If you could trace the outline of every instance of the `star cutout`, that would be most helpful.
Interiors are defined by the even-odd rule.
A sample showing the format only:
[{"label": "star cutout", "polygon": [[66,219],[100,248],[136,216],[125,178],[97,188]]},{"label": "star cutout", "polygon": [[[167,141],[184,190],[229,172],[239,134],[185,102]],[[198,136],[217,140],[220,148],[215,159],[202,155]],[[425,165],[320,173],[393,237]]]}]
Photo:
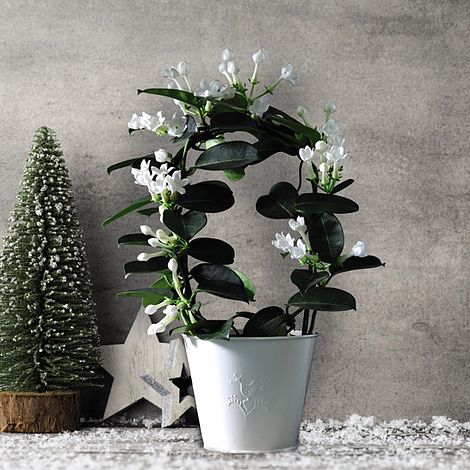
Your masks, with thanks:
[{"label": "star cutout", "polygon": [[162,427],[166,427],[172,424],[189,409],[195,406],[194,397],[187,395],[180,402],[180,389],[171,381],[182,376],[184,366],[188,370],[183,342],[181,338],[172,339],[169,344],[159,342],[158,337],[146,335],[149,324],[149,317],[141,310],[137,315],[124,343],[120,344],[102,346],[101,350],[104,369],[113,377],[113,383],[108,399],[103,419],[110,417],[130,406],[141,399],[145,399],[162,410]]}]

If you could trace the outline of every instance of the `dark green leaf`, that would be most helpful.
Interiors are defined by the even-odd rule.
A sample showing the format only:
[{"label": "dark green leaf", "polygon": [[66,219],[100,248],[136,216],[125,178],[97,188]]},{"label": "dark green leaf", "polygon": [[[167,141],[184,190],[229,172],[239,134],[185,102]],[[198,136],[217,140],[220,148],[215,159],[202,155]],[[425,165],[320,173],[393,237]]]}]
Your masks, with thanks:
[{"label": "dark green leaf", "polygon": [[242,131],[243,132],[247,132],[255,136],[259,136],[263,132],[260,128],[257,121],[246,115],[239,112],[221,112],[211,117],[211,127],[221,133]]},{"label": "dark green leaf", "polygon": [[249,302],[250,298],[240,277],[231,269],[225,266],[217,264],[200,264],[191,269],[191,274],[198,283],[198,289],[225,298]]},{"label": "dark green leaf", "polygon": [[303,293],[308,289],[316,285],[321,281],[326,279],[330,276],[325,271],[316,273],[312,273],[307,270],[295,269],[291,275],[291,280],[299,289]]},{"label": "dark green leaf", "polygon": [[289,183],[285,182],[281,182],[274,185],[267,196],[262,196],[257,200],[256,207],[257,211],[262,215],[269,218],[278,219],[291,218],[296,216],[296,212],[294,205],[298,197],[298,191]]},{"label": "dark green leaf", "polygon": [[355,202],[349,199],[340,196],[318,193],[314,194],[310,193],[300,195],[295,204],[295,208],[298,212],[310,214],[331,213],[347,213],[356,212],[359,208]]},{"label": "dark green leaf", "polygon": [[140,167],[140,162],[145,159],[145,160],[150,159],[154,160],[154,154],[150,154],[142,157],[135,157],[112,165],[107,168],[107,173],[110,174],[115,170],[131,166],[136,166],[133,164],[138,164]]},{"label": "dark green leaf", "polygon": [[242,179],[245,175],[245,170],[243,167],[241,168],[230,169],[224,170],[224,175],[231,181],[238,181]]},{"label": "dark green leaf", "polygon": [[317,141],[321,139],[321,136],[317,130],[306,126],[296,120],[292,118],[288,119],[284,117],[275,115],[272,115],[268,118],[273,121],[281,124],[287,127],[291,130],[299,134],[307,136],[311,145],[314,145]]},{"label": "dark green leaf", "polygon": [[370,256],[360,257],[352,256],[344,261],[341,265],[335,266],[331,266],[330,270],[333,275],[344,272],[355,270],[374,268],[382,266],[385,266],[385,263],[382,263],[380,259],[374,256]]},{"label": "dark green leaf", "polygon": [[188,241],[198,233],[207,224],[207,218],[205,213],[196,211],[187,211],[184,215],[170,210],[165,210],[163,214],[163,223],[172,231],[187,241]]},{"label": "dark green leaf", "polygon": [[189,249],[188,254],[194,258],[211,263],[230,264],[234,262],[235,251],[227,242],[213,238],[198,238],[193,240],[189,244]]},{"label": "dark green leaf", "polygon": [[222,170],[238,168],[249,164],[257,159],[257,150],[253,145],[242,141],[233,141],[231,142],[227,142],[216,145],[204,151],[195,162],[195,167],[197,168],[209,170]]},{"label": "dark green leaf", "polygon": [[127,234],[123,236],[121,236],[118,240],[118,246],[125,245],[148,245],[148,240],[153,237],[140,233],[136,233],[134,234]]},{"label": "dark green leaf", "polygon": [[162,271],[167,269],[168,261],[166,257],[155,257],[157,258],[152,258],[148,261],[134,261],[126,263],[124,267],[126,278],[132,273],[149,273]]},{"label": "dark green leaf", "polygon": [[244,336],[259,336],[263,337],[268,336],[273,336],[286,333],[286,329],[281,327],[286,324],[290,317],[280,307],[274,306],[267,307],[260,310],[252,316],[249,319],[245,325],[243,332]]},{"label": "dark green leaf", "polygon": [[189,333],[193,336],[195,336],[203,340],[220,339],[229,340],[231,331],[233,324],[233,318],[228,320],[204,320],[194,324],[181,326],[172,330],[170,334],[183,333],[181,334]]},{"label": "dark green leaf", "polygon": [[185,194],[179,196],[177,203],[184,208],[210,213],[221,212],[226,210],[233,206],[235,201],[231,190],[225,183],[218,181],[207,181],[187,186]]},{"label": "dark green leaf", "polygon": [[166,88],[149,88],[142,90],[138,89],[137,92],[138,95],[142,93],[148,94],[152,94],[162,96],[169,97],[193,106],[199,106],[199,101],[194,94],[183,90],[172,89]]},{"label": "dark green leaf", "polygon": [[342,311],[356,309],[356,303],[354,297],[347,292],[339,289],[328,287],[312,287],[304,293],[297,293],[289,299],[288,305],[308,309],[324,311]]},{"label": "dark green leaf", "polygon": [[129,213],[134,211],[146,205],[150,204],[152,201],[150,194],[133,202],[132,204],[116,213],[112,216],[108,218],[102,223],[103,227],[107,226],[107,225]]},{"label": "dark green leaf", "polygon": [[119,297],[136,297],[156,300],[155,303],[159,303],[161,298],[165,297],[172,298],[174,293],[169,289],[149,288],[143,288],[141,289],[137,289],[129,291],[120,292],[116,295]]},{"label": "dark green leaf", "polygon": [[151,207],[153,208],[149,208],[136,211],[138,212],[138,213],[146,216],[149,217],[154,214],[159,212],[159,208],[157,207]]},{"label": "dark green leaf", "polygon": [[313,250],[319,254],[320,259],[329,263],[334,263],[341,254],[344,246],[344,236],[342,227],[338,219],[332,214],[324,213],[312,219],[309,225],[308,230],[310,242]]},{"label": "dark green leaf", "polygon": [[354,179],[348,179],[338,184],[333,188],[332,193],[333,194],[343,190],[348,187],[352,184],[354,183]]}]

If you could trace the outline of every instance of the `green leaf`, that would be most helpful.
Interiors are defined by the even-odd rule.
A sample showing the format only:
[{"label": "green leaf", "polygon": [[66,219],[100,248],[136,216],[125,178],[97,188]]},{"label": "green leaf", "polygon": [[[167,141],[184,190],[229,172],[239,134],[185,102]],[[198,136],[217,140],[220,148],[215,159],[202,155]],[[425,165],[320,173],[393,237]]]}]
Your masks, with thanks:
[{"label": "green leaf", "polygon": [[291,275],[291,280],[299,289],[303,293],[308,289],[316,285],[321,281],[327,279],[329,276],[328,272],[323,271],[316,273],[312,273],[307,270],[295,269]]},{"label": "green leaf", "polygon": [[238,181],[242,179],[245,175],[245,170],[242,166],[241,168],[237,168],[224,170],[224,175],[231,181]]},{"label": "green leaf", "polygon": [[250,298],[250,294],[245,288],[244,284],[239,276],[234,270],[222,265],[221,264],[201,264],[197,265],[191,270],[191,274],[198,283],[198,289],[218,296],[224,298],[249,302]]},{"label": "green leaf", "polygon": [[170,289],[148,288],[144,288],[140,289],[136,289],[130,291],[120,292],[116,295],[119,297],[137,297],[145,299],[153,300],[157,303],[161,302],[160,298],[161,299],[165,297],[173,298],[173,293]]},{"label": "green leaf", "polygon": [[285,182],[281,182],[274,185],[271,189],[268,195],[262,196],[257,200],[256,207],[257,211],[262,215],[269,218],[276,219],[295,218],[296,212],[294,205],[298,197],[298,191],[289,183]]},{"label": "green leaf", "polygon": [[159,212],[159,208],[157,207],[151,207],[153,208],[149,208],[136,211],[138,212],[138,213],[143,215],[149,217],[154,214]]},{"label": "green leaf", "polygon": [[344,272],[356,270],[375,268],[381,266],[385,266],[385,263],[382,263],[380,259],[374,256],[370,256],[360,257],[353,256],[343,261],[342,265],[334,266],[330,267],[331,274],[334,275]]},{"label": "green leaf", "polygon": [[187,186],[185,194],[179,196],[177,202],[181,206],[185,208],[210,213],[222,212],[232,207],[235,201],[231,189],[225,183],[218,181],[207,181]]},{"label": "green leaf", "polygon": [[319,254],[320,259],[329,263],[334,263],[341,254],[344,246],[344,236],[342,227],[338,219],[333,214],[325,213],[312,219],[308,228],[309,239],[313,250]]},{"label": "green leaf", "polygon": [[184,215],[170,210],[165,210],[163,214],[163,223],[172,231],[187,241],[188,241],[198,233],[207,224],[207,218],[205,212],[191,211],[187,211]]},{"label": "green leaf", "polygon": [[354,201],[340,196],[318,193],[314,194],[310,193],[300,195],[295,204],[295,208],[298,212],[310,214],[331,213],[349,213],[358,211],[359,207]]},{"label": "green leaf", "polygon": [[114,171],[123,168],[127,167],[132,166],[136,164],[140,165],[140,162],[145,159],[145,160],[150,159],[154,160],[154,154],[150,154],[142,157],[134,157],[134,158],[119,162],[108,167],[107,169],[107,173],[110,174]]},{"label": "green leaf", "polygon": [[147,245],[148,247],[148,240],[153,237],[140,233],[137,233],[133,234],[127,234],[123,236],[121,236],[118,240],[118,246],[125,245]]},{"label": "green leaf", "polygon": [[290,318],[290,316],[283,311],[280,307],[274,306],[270,306],[260,310],[250,317],[244,327],[243,334],[245,336],[258,336],[263,337],[270,336],[285,335],[287,332],[285,325]]},{"label": "green leaf", "polygon": [[347,292],[336,288],[326,287],[311,287],[304,293],[298,293],[292,296],[289,300],[288,305],[308,309],[324,311],[342,311],[356,309],[356,303],[354,297]]},{"label": "green leaf", "polygon": [[211,263],[230,264],[234,262],[235,251],[227,242],[213,238],[198,238],[193,240],[189,244],[189,249],[188,254],[194,258],[203,261]]},{"label": "green leaf", "polygon": [[250,301],[254,301],[254,298],[256,291],[255,287],[252,281],[248,277],[247,275],[246,275],[242,272],[233,268],[231,268],[239,277],[241,279],[247,293],[249,300]]},{"label": "green leaf", "polygon": [[346,188],[350,186],[350,185],[354,183],[354,179],[348,179],[342,182],[341,182],[335,186],[334,187],[331,193],[333,194],[345,189]]},{"label": "green leaf", "polygon": [[211,117],[211,128],[220,132],[220,133],[233,132],[247,132],[257,137],[264,131],[259,126],[257,121],[246,115],[239,112],[222,112],[216,114]]},{"label": "green leaf", "polygon": [[230,340],[230,334],[233,324],[233,319],[229,319],[227,320],[204,320],[195,324],[179,326],[171,331],[171,335],[179,333],[190,333],[200,339],[205,340],[219,339]]},{"label": "green leaf", "polygon": [[149,88],[144,90],[138,89],[137,92],[138,96],[143,93],[147,94],[151,94],[168,97],[185,103],[197,107],[200,103],[206,100],[200,100],[192,93],[182,90],[163,88]]},{"label": "green leaf", "polygon": [[167,269],[168,261],[166,257],[161,256],[161,257],[152,258],[147,261],[134,261],[126,263],[124,267],[126,279],[131,273],[149,273],[162,271]]},{"label": "green leaf", "polygon": [[282,116],[270,115],[269,119],[273,121],[281,124],[285,126],[296,133],[304,135],[308,137],[310,145],[314,145],[317,141],[321,139],[321,136],[317,130],[306,126],[291,117],[287,118]]},{"label": "green leaf", "polygon": [[129,213],[134,211],[146,205],[150,204],[152,201],[150,194],[133,202],[132,204],[116,213],[112,216],[108,218],[102,223],[103,227],[104,227],[118,219],[121,218]]},{"label": "green leaf", "polygon": [[195,167],[197,168],[209,170],[222,170],[238,168],[249,164],[257,159],[257,150],[253,145],[242,141],[232,141],[216,145],[204,151],[195,162]]}]

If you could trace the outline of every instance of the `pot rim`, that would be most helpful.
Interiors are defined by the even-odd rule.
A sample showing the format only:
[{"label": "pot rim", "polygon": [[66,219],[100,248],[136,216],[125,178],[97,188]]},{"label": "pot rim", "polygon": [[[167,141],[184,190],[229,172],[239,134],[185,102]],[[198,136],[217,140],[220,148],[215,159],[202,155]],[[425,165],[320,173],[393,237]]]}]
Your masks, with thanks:
[{"label": "pot rim", "polygon": [[202,341],[215,341],[220,342],[242,341],[268,341],[273,340],[277,341],[282,340],[290,340],[308,338],[315,338],[319,336],[319,332],[314,332],[313,334],[301,335],[300,334],[283,336],[269,336],[265,337],[253,336],[230,336],[230,340],[227,340],[220,338],[205,340],[201,339],[196,336],[190,336],[186,334],[182,334],[183,337],[190,339],[196,339]]}]

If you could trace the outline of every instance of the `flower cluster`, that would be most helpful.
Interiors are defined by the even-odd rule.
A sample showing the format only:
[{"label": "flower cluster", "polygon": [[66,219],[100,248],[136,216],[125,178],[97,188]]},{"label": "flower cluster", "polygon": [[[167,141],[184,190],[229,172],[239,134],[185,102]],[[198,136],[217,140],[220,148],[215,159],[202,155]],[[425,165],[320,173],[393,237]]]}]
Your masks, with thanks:
[{"label": "flower cluster", "polygon": [[[152,161],[143,159],[140,164],[140,168],[132,168],[131,172],[134,177],[136,184],[146,186],[153,198],[157,202],[167,202],[169,198],[175,197],[178,193],[183,195],[186,191],[185,187],[189,184],[189,178],[182,178],[182,172],[173,167],[169,167],[167,163],[163,163],[158,167],[154,166],[150,167]],[[168,161],[169,156],[162,148],[154,154],[157,162]]]},{"label": "flower cluster", "polygon": [[[335,185],[341,178],[341,174],[342,168],[341,163],[347,155],[344,149],[344,140],[341,135],[338,124],[331,116],[336,110],[336,104],[331,101],[324,105],[325,123],[322,129],[322,139],[316,142],[314,147],[307,146],[299,150],[299,156],[302,161],[307,163],[309,170],[309,179],[313,181],[323,190],[328,193],[332,191]],[[306,109],[300,106],[297,111],[298,115],[303,119],[306,125],[310,125],[308,121]],[[318,167],[319,176],[317,176],[313,168],[313,162],[315,158],[319,162]]]},{"label": "flower cluster", "polygon": [[[275,240],[272,241],[272,245],[279,249],[284,257],[289,255],[291,259],[297,260],[302,265],[311,265],[318,269],[322,270],[328,268],[328,264],[321,262],[318,254],[313,251],[311,245],[308,235],[308,230],[304,217],[298,215],[297,219],[290,219],[288,223],[290,228],[301,237],[296,240],[290,233],[284,234],[283,232],[275,234]],[[358,241],[352,248],[348,254],[343,255],[338,258],[338,262],[342,263],[351,256],[364,257],[368,255],[366,242]]]}]

